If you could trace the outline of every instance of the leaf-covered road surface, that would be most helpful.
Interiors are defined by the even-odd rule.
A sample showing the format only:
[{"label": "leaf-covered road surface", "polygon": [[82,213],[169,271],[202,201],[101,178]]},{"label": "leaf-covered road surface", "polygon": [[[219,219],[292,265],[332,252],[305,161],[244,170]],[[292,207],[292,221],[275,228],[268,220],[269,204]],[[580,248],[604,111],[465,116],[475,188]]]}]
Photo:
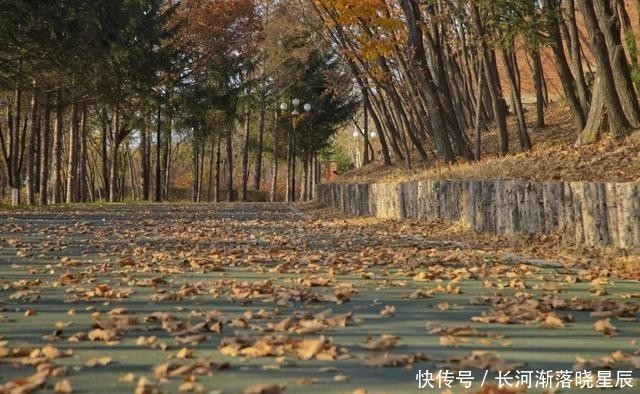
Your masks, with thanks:
[{"label": "leaf-covered road surface", "polygon": [[[51,392],[119,393],[123,392],[296,393],[490,392],[498,371],[573,370],[614,370],[631,370],[640,367],[639,282],[620,280],[595,267],[582,271],[518,264],[518,259],[417,233],[403,224],[372,219],[316,218],[279,203],[220,205],[124,205],[64,208],[53,211],[0,213],[0,393]],[[417,371],[472,371],[475,381],[470,390],[454,382],[451,389],[418,389]],[[633,386],[616,392],[638,392],[638,374]],[[586,391],[564,387],[559,392]],[[543,392],[541,385],[527,392]],[[484,388],[479,385],[489,369]]]}]

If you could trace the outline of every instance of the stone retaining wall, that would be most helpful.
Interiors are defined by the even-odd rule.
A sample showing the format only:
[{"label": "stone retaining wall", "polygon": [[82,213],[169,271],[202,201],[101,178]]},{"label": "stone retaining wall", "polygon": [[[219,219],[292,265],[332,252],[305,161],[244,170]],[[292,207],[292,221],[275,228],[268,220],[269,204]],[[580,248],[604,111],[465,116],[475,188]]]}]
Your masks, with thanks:
[{"label": "stone retaining wall", "polygon": [[559,233],[575,243],[593,246],[613,245],[620,248],[640,247],[640,183],[567,182],[536,182],[509,180],[463,181],[441,180],[383,184],[323,184],[318,186],[317,199],[320,204],[333,207],[355,215],[400,219],[406,218],[450,222],[462,221],[476,231],[508,236],[528,234]]}]

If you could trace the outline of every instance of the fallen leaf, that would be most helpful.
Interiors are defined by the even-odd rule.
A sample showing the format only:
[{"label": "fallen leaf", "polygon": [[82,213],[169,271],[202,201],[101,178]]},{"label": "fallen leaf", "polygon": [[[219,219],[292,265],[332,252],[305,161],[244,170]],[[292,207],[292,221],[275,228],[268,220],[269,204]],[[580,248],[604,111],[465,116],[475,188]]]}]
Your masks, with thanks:
[{"label": "fallen leaf", "polygon": [[396,310],[395,306],[391,305],[386,305],[380,312],[380,316],[383,317],[392,317],[395,315],[396,311]]},{"label": "fallen leaf", "polygon": [[611,319],[607,318],[606,319],[602,319],[596,322],[594,325],[595,330],[602,333],[607,336],[612,336],[617,335],[618,331],[617,327],[611,324],[610,320]]},{"label": "fallen leaf", "polygon": [[104,356],[106,357],[93,358],[89,359],[85,364],[85,366],[90,367],[100,367],[105,366],[111,363],[112,361],[111,357],[108,357]]},{"label": "fallen leaf", "polygon": [[381,337],[376,339],[368,337],[360,346],[365,349],[370,350],[385,350],[396,346],[400,337],[393,335],[383,334]]},{"label": "fallen leaf", "polygon": [[63,394],[67,394],[72,393],[72,387],[68,379],[64,379],[55,383],[54,389],[55,393]]}]

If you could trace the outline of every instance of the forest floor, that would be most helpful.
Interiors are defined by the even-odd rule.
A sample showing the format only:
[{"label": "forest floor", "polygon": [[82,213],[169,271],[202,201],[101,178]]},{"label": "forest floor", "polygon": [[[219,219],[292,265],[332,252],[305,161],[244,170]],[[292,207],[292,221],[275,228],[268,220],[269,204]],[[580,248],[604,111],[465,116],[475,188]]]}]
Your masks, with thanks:
[{"label": "forest floor", "polygon": [[623,140],[614,140],[606,134],[598,143],[575,145],[577,137],[570,112],[562,101],[550,105],[546,112],[546,128],[536,130],[534,120],[535,110],[527,112],[528,127],[534,148],[530,151],[522,151],[519,145],[514,117],[508,117],[510,148],[510,154],[504,157],[497,157],[497,134],[494,129],[482,134],[482,159],[478,163],[460,162],[452,165],[440,161],[420,162],[418,157],[413,157],[413,168],[408,170],[400,163],[388,168],[378,160],[368,165],[341,175],[337,181],[345,183],[395,182],[413,180],[459,179],[466,180],[499,179],[527,179],[541,181],[555,180],[574,181],[640,182],[640,131],[635,131]]},{"label": "forest floor", "polygon": [[[636,319],[640,309],[640,284],[634,275],[578,260],[564,264],[563,255],[502,245],[503,241],[430,224],[349,217],[329,210],[305,207],[303,211],[283,204],[149,205],[72,206],[47,210],[0,212],[0,393],[27,392],[37,388],[64,393],[176,392],[237,393],[397,393],[401,392],[494,393],[523,392],[519,389],[494,389],[498,371],[613,370],[611,385],[617,384],[616,373],[640,368],[640,328]],[[453,388],[419,389],[416,374],[423,371],[471,371],[475,381],[470,390],[454,383]],[[640,382],[636,371],[634,386],[616,392],[636,392]],[[574,387],[561,392],[585,392]],[[540,385],[528,392],[543,392]]]}]

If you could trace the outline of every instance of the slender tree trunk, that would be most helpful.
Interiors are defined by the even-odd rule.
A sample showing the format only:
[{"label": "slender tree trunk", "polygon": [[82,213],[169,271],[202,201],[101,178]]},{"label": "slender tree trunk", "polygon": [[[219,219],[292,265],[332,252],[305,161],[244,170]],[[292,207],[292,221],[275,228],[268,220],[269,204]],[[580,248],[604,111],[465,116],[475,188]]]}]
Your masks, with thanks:
[{"label": "slender tree trunk", "polygon": [[192,202],[198,202],[198,190],[199,186],[198,183],[200,170],[199,172],[199,143],[195,138],[192,143],[192,162],[193,166],[192,177]]},{"label": "slender tree trunk", "polygon": [[166,202],[170,200],[170,181],[169,183],[170,175],[170,161],[172,142],[173,115],[170,114],[166,125],[163,144],[162,165],[162,177],[164,183],[162,189],[163,198]]},{"label": "slender tree trunk", "polygon": [[484,87],[483,68],[481,64],[479,67],[476,100],[475,127],[475,136],[474,153],[474,157],[476,161],[480,161],[481,157],[481,121],[483,102],[482,98],[483,94]]},{"label": "slender tree trunk", "polygon": [[197,201],[199,204],[202,200],[203,181],[204,171],[204,163],[206,148],[206,140],[203,140],[202,143],[199,154],[200,158],[199,168],[198,185]]},{"label": "slender tree trunk", "polygon": [[530,54],[534,84],[536,92],[536,128],[545,128],[545,115],[544,111],[545,107],[545,103],[543,81],[543,69],[539,49],[535,48]]},{"label": "slender tree trunk", "polygon": [[142,188],[142,198],[145,202],[149,200],[150,192],[150,179],[149,156],[150,152],[148,150],[148,125],[146,119],[140,132],[140,154],[141,166]]},{"label": "slender tree trunk", "polygon": [[[520,86],[517,80],[517,63],[513,60],[512,55],[509,51],[503,49],[502,54],[507,76],[510,86],[513,106],[516,113],[518,130],[519,132],[519,140],[521,148],[526,150],[530,150],[532,146],[529,134],[528,133],[526,121],[523,108],[520,90]],[[510,48],[514,51],[514,45]]]},{"label": "slender tree trunk", "polygon": [[87,129],[88,113],[87,104],[83,104],[81,110],[80,126],[79,135],[80,140],[79,145],[79,160],[78,181],[79,201],[83,202],[87,202],[87,156],[88,152],[87,148]]},{"label": "slender tree trunk", "polygon": [[302,195],[302,202],[309,201],[309,161],[311,161],[310,155],[305,154],[303,163],[302,184],[302,190],[300,194]]},{"label": "slender tree trunk", "polygon": [[291,190],[290,202],[296,202],[297,177],[296,175],[297,160],[296,143],[295,139],[296,131],[294,127],[293,139],[291,147]]},{"label": "slender tree trunk", "polygon": [[[503,101],[497,86],[498,82],[493,71],[495,64],[492,57],[489,53],[486,42],[481,41],[480,50],[488,89],[491,99],[494,119],[498,130],[498,142],[499,146],[498,152],[501,157],[508,153],[508,133],[506,120],[506,116],[504,108]],[[472,11],[472,15],[477,32],[481,37],[485,37],[485,31],[481,19],[480,12],[475,2],[471,4]]]},{"label": "slender tree trunk", "polygon": [[10,153],[8,166],[9,172],[9,183],[11,190],[11,204],[13,207],[20,205],[21,171],[21,159],[20,155],[21,149],[21,123],[22,117],[21,113],[22,91],[17,85],[14,92],[13,125],[10,129],[9,142]]},{"label": "slender tree trunk", "polygon": [[572,61],[577,92],[583,111],[586,113],[589,107],[590,95],[585,78],[582,55],[579,31],[577,26],[576,17],[575,0],[567,0],[567,7],[569,18],[568,23],[568,27],[570,38],[569,48]]},{"label": "slender tree trunk", "polygon": [[369,147],[370,144],[369,139],[369,129],[368,125],[369,121],[368,110],[367,105],[363,105],[363,129],[364,139],[365,143],[364,144],[363,160],[365,165],[370,162]]},{"label": "slender tree trunk", "polygon": [[544,6],[548,10],[550,15],[552,15],[548,24],[548,29],[554,56],[556,70],[563,86],[565,97],[573,114],[576,129],[579,131],[583,130],[586,122],[586,113],[576,93],[577,91],[576,82],[571,72],[566,56],[559,27],[560,20],[558,19],[559,11],[557,4],[557,0],[543,0]]},{"label": "slender tree trunk", "polygon": [[135,201],[139,199],[139,193],[138,186],[136,180],[134,165],[133,160],[133,155],[131,151],[130,143],[127,143],[126,146],[125,156],[128,162],[129,167],[131,194],[132,199]]},{"label": "slender tree trunk", "polygon": [[248,166],[249,154],[250,130],[250,113],[248,108],[247,108],[244,115],[244,142],[242,158],[242,173],[240,201],[247,201],[247,192],[249,177],[249,170]]},{"label": "slender tree trunk", "polygon": [[214,202],[217,203],[220,201],[220,193],[221,171],[221,154],[222,136],[218,136],[217,140],[216,149],[215,177],[214,198]]},{"label": "slender tree trunk", "polygon": [[209,203],[212,202],[212,189],[214,169],[215,153],[215,144],[216,146],[215,136],[211,136],[211,145],[209,163],[209,170],[208,174],[209,176],[208,181],[207,200]]},{"label": "slender tree trunk", "polygon": [[401,3],[409,33],[409,46],[413,51],[414,61],[420,71],[422,79],[424,83],[422,87],[427,104],[433,137],[436,148],[445,161],[450,162],[455,162],[455,155],[452,146],[451,139],[453,127],[458,127],[458,123],[454,124],[450,122],[452,118],[448,112],[454,109],[444,107],[441,101],[434,78],[427,63],[423,38],[422,23],[422,18],[420,14],[420,6],[418,0],[402,0]]},{"label": "slender tree trunk", "polygon": [[107,142],[109,134],[110,135],[108,123],[108,116],[105,108],[101,113],[101,141],[102,163],[102,175],[104,190],[104,200],[106,201],[110,193],[109,170],[109,164],[108,147]]},{"label": "slender tree trunk", "polygon": [[36,161],[35,156],[35,144],[37,139],[38,129],[38,91],[35,80],[33,82],[33,89],[31,101],[30,126],[30,132],[27,137],[26,170],[27,170],[26,174],[27,200],[28,205],[35,205],[36,187],[34,180],[35,174],[35,165]]},{"label": "slender tree trunk", "polygon": [[273,165],[271,186],[270,195],[270,202],[276,202],[276,196],[278,176],[279,147],[279,125],[278,108],[276,108],[274,118],[274,132],[273,161],[272,165]]},{"label": "slender tree trunk", "polygon": [[70,130],[68,148],[69,149],[68,154],[66,201],[68,203],[77,202],[78,169],[78,165],[79,137],[78,139],[79,123],[78,115],[79,109],[79,105],[75,99],[72,105]]},{"label": "slender tree trunk", "polygon": [[[42,123],[41,115],[37,113],[36,118],[36,125],[34,147],[33,161],[34,173],[33,177],[34,199],[34,204],[38,203],[37,202],[37,194],[39,193],[40,175],[40,168],[41,146],[41,134],[42,128],[41,121]],[[39,102],[38,106],[41,107],[41,103]]]},{"label": "slender tree trunk", "polygon": [[49,169],[50,136],[51,132],[51,94],[47,93],[45,97],[44,119],[43,120],[44,126],[42,130],[40,157],[39,198],[39,204],[45,206],[48,202],[48,191]]},{"label": "slender tree trunk", "polygon": [[261,104],[259,116],[258,135],[255,170],[254,173],[254,190],[258,192],[261,190],[262,176],[262,170],[264,142],[264,135],[266,119],[266,111],[265,104],[263,99]]},{"label": "slender tree trunk", "polygon": [[370,114],[375,126],[378,131],[378,135],[381,147],[381,151],[385,165],[390,167],[391,163],[391,158],[389,150],[383,128],[382,123],[379,118],[375,111],[373,111],[369,94],[368,90],[366,88],[362,90],[364,98],[364,104],[367,109],[367,112]]},{"label": "slender tree trunk", "polygon": [[155,191],[155,202],[162,202],[162,185],[161,162],[161,144],[162,140],[161,136],[162,126],[161,110],[162,108],[160,103],[158,103],[157,113],[156,120],[157,125],[156,136],[156,152]]},{"label": "slender tree trunk", "polygon": [[291,202],[291,193],[292,193],[291,189],[292,181],[291,183],[292,173],[292,147],[291,138],[289,135],[287,139],[286,163],[286,188],[285,192],[286,192],[285,202]]},{"label": "slender tree trunk", "polygon": [[229,127],[227,131],[226,142],[226,150],[227,172],[227,202],[233,202],[233,155],[232,138],[231,127]]},{"label": "slender tree trunk", "polygon": [[53,143],[52,168],[52,203],[55,204],[62,202],[61,194],[62,184],[61,174],[62,166],[63,125],[64,113],[64,107],[62,91],[58,90],[56,94],[56,115],[54,128]]},{"label": "slender tree trunk", "polygon": [[118,193],[122,192],[122,188],[119,188],[118,169],[119,159],[118,155],[119,151],[120,140],[119,136],[120,132],[120,121],[119,114],[116,110],[112,116],[112,125],[111,129],[112,135],[112,141],[109,179],[110,187],[109,202],[113,203],[118,200]]}]

